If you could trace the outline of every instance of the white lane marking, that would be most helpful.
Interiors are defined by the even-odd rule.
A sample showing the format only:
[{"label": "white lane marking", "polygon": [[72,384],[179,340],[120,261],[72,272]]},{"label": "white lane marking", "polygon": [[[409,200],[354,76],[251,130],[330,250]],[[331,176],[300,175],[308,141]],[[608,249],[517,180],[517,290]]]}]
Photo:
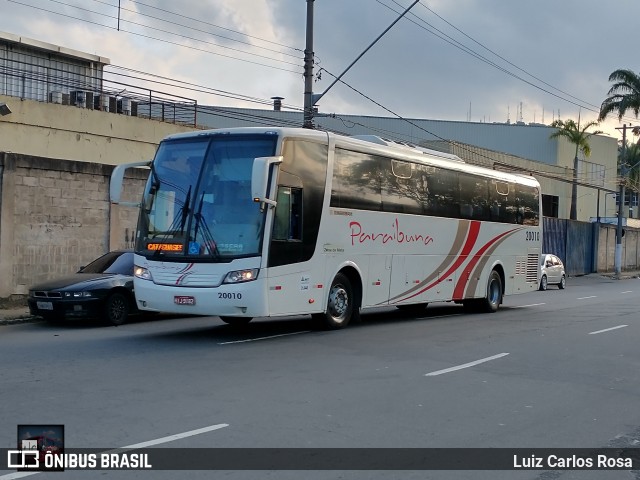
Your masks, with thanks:
[{"label": "white lane marking", "polygon": [[471,367],[480,364],[503,357],[510,354],[508,353],[503,353],[471,362],[461,365],[440,370],[425,374],[425,376],[435,376]]},{"label": "white lane marking", "polygon": [[633,293],[633,291],[624,291],[620,293],[623,293],[621,294]]},{"label": "white lane marking", "polygon": [[535,304],[523,305],[517,306],[513,306],[509,308],[522,308],[538,306],[546,305],[546,303],[539,303]]},{"label": "white lane marking", "polygon": [[[229,426],[229,424],[217,424],[189,431],[160,438],[148,441],[121,447],[110,451],[129,449],[139,449],[170,442],[181,439],[220,429]],[[42,473],[46,473],[47,472],[36,471],[34,472],[17,472],[0,476],[0,480],[12,480]]]},{"label": "white lane marking", "polygon": [[597,298],[597,296],[588,296],[584,297],[580,297],[576,299],[579,300],[594,298]]},{"label": "white lane marking", "polygon": [[241,340],[225,342],[218,343],[218,345],[223,345],[250,342],[264,340],[281,337],[300,334],[306,333],[310,333],[312,331],[301,331],[289,333],[270,336],[265,337],[261,337],[250,339]]},{"label": "white lane marking", "polygon": [[619,329],[622,328],[628,327],[628,325],[621,325],[617,326],[601,330],[588,333],[590,334],[588,335],[592,335],[606,332]]}]

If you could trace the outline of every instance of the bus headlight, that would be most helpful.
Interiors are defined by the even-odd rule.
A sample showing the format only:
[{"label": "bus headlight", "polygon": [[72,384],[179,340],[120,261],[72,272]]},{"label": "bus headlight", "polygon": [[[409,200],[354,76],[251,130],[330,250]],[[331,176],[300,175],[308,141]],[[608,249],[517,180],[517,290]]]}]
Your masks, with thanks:
[{"label": "bus headlight", "polygon": [[142,267],[136,266],[134,268],[134,276],[141,279],[148,280],[152,280],[152,278],[151,274],[148,269]]},{"label": "bus headlight", "polygon": [[239,283],[244,282],[252,281],[256,279],[258,275],[259,269],[244,269],[246,270],[241,270],[229,272],[224,279],[223,284]]}]

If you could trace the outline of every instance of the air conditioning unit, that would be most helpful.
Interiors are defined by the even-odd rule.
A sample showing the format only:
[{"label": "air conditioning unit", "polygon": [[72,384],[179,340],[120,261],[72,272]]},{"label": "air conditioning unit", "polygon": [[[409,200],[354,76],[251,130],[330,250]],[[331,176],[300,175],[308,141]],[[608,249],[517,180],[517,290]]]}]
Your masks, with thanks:
[{"label": "air conditioning unit", "polygon": [[110,98],[108,95],[104,94],[95,93],[94,96],[94,109],[98,110],[107,111],[108,113],[109,109]]},{"label": "air conditioning unit", "polygon": [[118,113],[121,113],[125,115],[131,115],[131,100],[127,98],[123,98],[118,100],[117,106],[118,110],[117,109]]},{"label": "air conditioning unit", "polygon": [[87,92],[89,91],[85,92],[86,102],[86,108],[90,109],[94,109],[94,102],[95,94],[92,92]]},{"label": "air conditioning unit", "polygon": [[58,91],[53,91],[49,93],[49,102],[51,103],[58,104],[62,104],[63,102],[63,93]]},{"label": "air conditioning unit", "polygon": [[78,90],[74,91],[70,91],[70,100],[71,104],[77,106],[77,107],[86,108],[86,92],[82,90]]}]

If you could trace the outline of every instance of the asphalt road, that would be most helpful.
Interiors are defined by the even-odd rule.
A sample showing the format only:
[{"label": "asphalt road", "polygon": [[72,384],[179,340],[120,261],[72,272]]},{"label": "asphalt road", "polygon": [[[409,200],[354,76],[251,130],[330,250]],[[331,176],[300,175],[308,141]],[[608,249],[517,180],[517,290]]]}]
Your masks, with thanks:
[{"label": "asphalt road", "polygon": [[[35,323],[0,326],[0,447],[13,448],[17,424],[64,424],[66,447],[118,448],[155,440],[157,447],[318,448],[511,448],[587,448],[640,446],[640,279],[613,281],[597,276],[570,279],[566,291],[552,287],[547,291],[508,297],[497,314],[463,314],[461,306],[434,303],[418,319],[389,308],[364,314],[362,322],[341,331],[317,331],[306,318],[260,319],[241,329],[228,326],[215,317],[142,320],[116,328],[75,321],[59,324]],[[178,474],[182,478],[268,479],[319,478],[408,478],[639,479],[639,472],[447,471],[429,472],[351,471],[189,471]],[[71,471],[40,474],[36,478],[176,478],[176,471]],[[19,478],[9,471],[0,471],[0,480]]]}]

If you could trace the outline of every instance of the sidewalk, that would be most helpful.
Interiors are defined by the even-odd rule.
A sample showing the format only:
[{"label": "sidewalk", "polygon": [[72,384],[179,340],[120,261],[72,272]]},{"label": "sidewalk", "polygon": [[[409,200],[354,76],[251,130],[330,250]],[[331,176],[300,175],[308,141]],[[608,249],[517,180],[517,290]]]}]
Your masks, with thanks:
[{"label": "sidewalk", "polygon": [[40,320],[41,318],[33,316],[29,313],[29,309],[26,303],[26,299],[0,299],[0,325],[4,325],[34,321]]}]

